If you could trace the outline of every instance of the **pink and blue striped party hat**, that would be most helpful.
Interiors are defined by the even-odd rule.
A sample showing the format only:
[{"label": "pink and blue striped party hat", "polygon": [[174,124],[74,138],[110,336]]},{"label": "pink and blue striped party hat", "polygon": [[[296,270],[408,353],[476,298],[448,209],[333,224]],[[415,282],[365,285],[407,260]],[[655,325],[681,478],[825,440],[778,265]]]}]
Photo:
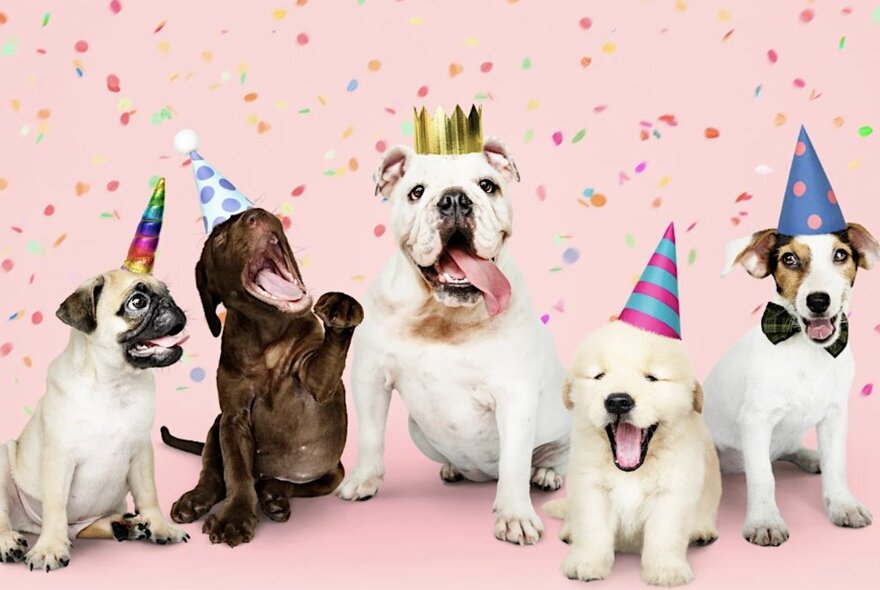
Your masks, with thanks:
[{"label": "pink and blue striped party hat", "polygon": [[644,330],[675,339],[681,339],[680,317],[678,289],[676,247],[674,225],[670,223],[641,276],[623,310],[619,316],[619,320]]}]

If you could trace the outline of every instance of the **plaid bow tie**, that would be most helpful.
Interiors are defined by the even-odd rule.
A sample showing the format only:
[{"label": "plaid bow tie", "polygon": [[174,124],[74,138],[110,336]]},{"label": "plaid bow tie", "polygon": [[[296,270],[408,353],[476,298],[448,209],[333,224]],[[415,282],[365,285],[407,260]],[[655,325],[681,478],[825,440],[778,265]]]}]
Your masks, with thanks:
[{"label": "plaid bow tie", "polygon": [[[770,302],[765,309],[761,322],[762,331],[774,345],[786,340],[801,331],[799,323],[783,306]],[[848,341],[848,321],[845,315],[841,318],[839,338],[831,345],[824,348],[835,358],[846,348]]]}]

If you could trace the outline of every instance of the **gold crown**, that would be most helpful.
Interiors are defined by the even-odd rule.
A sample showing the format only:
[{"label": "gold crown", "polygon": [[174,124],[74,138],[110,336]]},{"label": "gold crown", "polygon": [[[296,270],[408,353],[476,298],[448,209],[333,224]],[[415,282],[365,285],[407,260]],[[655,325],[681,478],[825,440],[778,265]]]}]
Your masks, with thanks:
[{"label": "gold crown", "polygon": [[467,117],[460,106],[456,107],[451,117],[447,117],[442,107],[438,107],[433,118],[429,115],[424,107],[419,111],[414,108],[414,116],[415,150],[417,154],[458,155],[483,151],[483,143],[482,124],[481,117],[482,107],[472,106]]}]

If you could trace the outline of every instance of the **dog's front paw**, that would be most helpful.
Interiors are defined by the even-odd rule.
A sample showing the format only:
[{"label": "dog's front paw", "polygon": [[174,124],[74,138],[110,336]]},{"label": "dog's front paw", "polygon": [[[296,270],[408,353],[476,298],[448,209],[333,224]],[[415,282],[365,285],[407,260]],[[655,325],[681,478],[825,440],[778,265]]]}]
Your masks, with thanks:
[{"label": "dog's front paw", "polygon": [[209,512],[216,503],[215,495],[199,488],[196,488],[183,494],[179,500],[172,505],[170,514],[173,521],[179,523],[190,523],[196,521]]},{"label": "dog's front paw", "polygon": [[147,524],[140,520],[140,515],[128,513],[111,522],[111,527],[114,538],[118,541],[133,541],[147,539],[151,537],[152,533]]},{"label": "dog's front paw", "polygon": [[454,466],[450,464],[445,464],[441,467],[440,474],[441,480],[446,483],[455,483],[464,480],[464,475]]},{"label": "dog's front paw", "polygon": [[203,531],[213,544],[224,543],[231,547],[250,542],[253,538],[257,522],[256,512],[249,508],[231,504],[224,507],[219,514],[211,514],[207,517],[203,527]]},{"label": "dog's front paw", "polygon": [[692,532],[689,538],[689,543],[695,544],[699,546],[705,546],[714,543],[718,538],[718,533],[716,529],[712,528],[707,528],[705,529],[700,529]]},{"label": "dog's front paw", "polygon": [[7,531],[0,534],[0,562],[9,563],[15,563],[23,560],[28,546],[27,540],[21,535],[14,531]]},{"label": "dog's front paw", "polygon": [[327,328],[337,329],[354,328],[362,322],[364,315],[362,306],[353,298],[347,294],[336,292],[322,294],[313,308],[314,313],[324,323]]},{"label": "dog's front paw", "polygon": [[366,474],[356,470],[345,478],[334,493],[341,499],[351,501],[365,501],[375,496],[378,492],[381,475],[378,475],[373,471]]},{"label": "dog's front paw", "polygon": [[532,469],[531,485],[543,491],[554,491],[560,489],[564,481],[563,476],[559,475],[551,468],[542,467],[538,468],[537,467]]},{"label": "dog's front paw", "polygon": [[568,579],[586,582],[602,580],[606,578],[610,573],[613,565],[613,553],[610,559],[587,554],[581,551],[571,550],[561,565],[561,571]]},{"label": "dog's front paw", "polygon": [[151,534],[146,537],[155,544],[161,545],[181,543],[186,543],[190,539],[190,535],[185,530],[170,523],[161,517],[158,517],[149,519],[145,524]]},{"label": "dog's front paw", "polygon": [[530,505],[528,509],[516,510],[506,510],[502,508],[496,508],[495,515],[494,535],[497,539],[520,545],[530,545],[538,542],[544,529],[543,523]]},{"label": "dog's front paw", "polygon": [[644,566],[642,570],[642,578],[644,582],[651,585],[664,586],[677,586],[690,583],[694,578],[693,571],[687,562],[671,563],[659,565]]},{"label": "dog's front paw", "polygon": [[826,511],[833,524],[841,527],[856,528],[860,528],[868,526],[872,524],[872,514],[868,509],[854,498],[840,499],[825,499]]},{"label": "dog's front paw", "polygon": [[31,571],[49,571],[63,567],[67,567],[70,563],[69,542],[66,538],[58,539],[48,539],[41,536],[31,551],[26,554],[25,561]]},{"label": "dog's front paw", "polygon": [[742,532],[743,537],[751,543],[761,546],[778,546],[785,542],[789,537],[789,533],[786,525],[781,516],[776,515],[771,517],[747,520],[743,527]]},{"label": "dog's front paw", "polygon": [[563,543],[570,544],[572,543],[572,536],[571,527],[567,519],[563,523],[559,533],[559,538]]}]

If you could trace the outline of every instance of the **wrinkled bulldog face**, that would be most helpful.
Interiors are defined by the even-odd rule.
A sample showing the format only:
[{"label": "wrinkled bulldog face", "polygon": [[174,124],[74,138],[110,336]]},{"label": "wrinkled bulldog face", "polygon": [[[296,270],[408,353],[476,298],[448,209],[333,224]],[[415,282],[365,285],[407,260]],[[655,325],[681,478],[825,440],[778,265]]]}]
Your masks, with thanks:
[{"label": "wrinkled bulldog face", "polygon": [[450,307],[478,305],[483,300],[490,317],[503,312],[510,301],[510,284],[495,264],[511,231],[512,214],[510,200],[506,193],[509,181],[520,180],[515,164],[504,146],[496,140],[488,139],[482,152],[456,156],[418,155],[408,147],[398,146],[388,151],[375,175],[376,190],[391,200],[391,227],[401,249],[416,268],[437,301]]}]

